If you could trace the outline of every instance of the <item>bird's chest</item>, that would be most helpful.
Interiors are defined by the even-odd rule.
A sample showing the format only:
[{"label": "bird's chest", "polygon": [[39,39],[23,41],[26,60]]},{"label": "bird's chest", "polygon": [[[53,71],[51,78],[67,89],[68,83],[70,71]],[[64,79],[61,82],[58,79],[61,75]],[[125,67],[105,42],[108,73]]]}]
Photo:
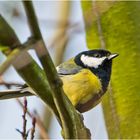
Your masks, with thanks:
[{"label": "bird's chest", "polygon": [[63,88],[65,93],[71,101],[74,106],[75,106],[80,103],[85,103],[89,100],[96,94],[98,94],[101,90],[102,86],[101,88],[101,84],[100,81],[90,70],[84,69],[82,70],[80,70],[82,71],[78,73],[73,75],[68,75],[61,77],[61,78],[63,82]]}]

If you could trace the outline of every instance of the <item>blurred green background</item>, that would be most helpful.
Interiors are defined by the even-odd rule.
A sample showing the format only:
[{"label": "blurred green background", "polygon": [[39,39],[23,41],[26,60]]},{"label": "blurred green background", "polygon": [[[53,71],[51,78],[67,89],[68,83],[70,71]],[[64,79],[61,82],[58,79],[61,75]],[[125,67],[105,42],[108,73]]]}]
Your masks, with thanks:
[{"label": "blurred green background", "polygon": [[[112,72],[112,76],[108,92],[103,99],[103,108],[105,119],[106,124],[108,132],[109,138],[125,139],[135,139],[140,138],[140,109],[139,111],[140,105],[140,46],[140,2],[125,1],[112,1],[114,2],[108,1],[100,2],[96,1],[92,2],[83,2],[83,7],[86,24],[87,42],[89,49],[98,48],[104,48],[110,50],[111,52],[115,52],[119,53],[119,57],[115,60],[114,60]],[[90,19],[86,16],[92,14],[94,18]]]}]

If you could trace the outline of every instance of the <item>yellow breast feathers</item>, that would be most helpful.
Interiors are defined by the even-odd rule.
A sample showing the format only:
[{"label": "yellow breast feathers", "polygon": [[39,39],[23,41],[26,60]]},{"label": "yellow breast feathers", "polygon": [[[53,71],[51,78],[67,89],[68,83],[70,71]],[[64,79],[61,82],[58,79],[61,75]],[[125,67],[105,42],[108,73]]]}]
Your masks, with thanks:
[{"label": "yellow breast feathers", "polygon": [[76,104],[79,103],[83,104],[85,103],[89,100],[96,94],[98,94],[101,90],[102,86],[101,88],[101,83],[97,76],[94,75],[90,70],[86,69],[82,69],[79,73],[72,75],[66,75],[62,77],[61,78],[63,82],[63,88],[65,93],[68,97],[74,106],[78,105]]}]

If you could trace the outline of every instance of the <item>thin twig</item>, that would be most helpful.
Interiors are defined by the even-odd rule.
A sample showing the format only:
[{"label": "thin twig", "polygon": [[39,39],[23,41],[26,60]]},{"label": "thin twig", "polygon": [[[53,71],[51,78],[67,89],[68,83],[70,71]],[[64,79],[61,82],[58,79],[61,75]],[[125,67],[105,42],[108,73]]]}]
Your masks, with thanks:
[{"label": "thin twig", "polygon": [[27,125],[26,115],[27,111],[27,102],[26,97],[24,97],[24,101],[23,110],[23,116],[22,114],[23,122],[23,129],[21,132],[19,129],[15,129],[21,134],[23,140],[26,140],[28,136],[30,130],[27,131],[26,129]]},{"label": "thin twig", "polygon": [[[16,100],[23,110],[24,107],[24,104],[20,101],[21,100],[17,98]],[[28,110],[28,108],[26,112],[29,116],[30,117],[32,118],[33,116],[32,115]]]},{"label": "thin twig", "polygon": [[[45,127],[43,123],[40,119],[35,113],[34,115],[28,110],[27,109],[27,113],[31,119],[32,118],[35,117],[36,119],[36,123],[39,128],[41,137],[44,139],[49,139],[49,137],[46,131]],[[22,102],[18,99],[16,99],[19,105],[23,108],[24,108],[24,106]]]},{"label": "thin twig", "polygon": [[34,116],[32,119],[32,123],[31,136],[31,140],[35,139],[34,138],[35,129],[36,123],[36,118]]},{"label": "thin twig", "polygon": [[24,98],[24,106],[23,111],[24,111],[22,116],[23,120],[23,133],[22,134],[23,140],[25,139],[26,140],[27,139],[26,128],[27,122],[26,118],[27,108],[27,101],[25,96]]}]

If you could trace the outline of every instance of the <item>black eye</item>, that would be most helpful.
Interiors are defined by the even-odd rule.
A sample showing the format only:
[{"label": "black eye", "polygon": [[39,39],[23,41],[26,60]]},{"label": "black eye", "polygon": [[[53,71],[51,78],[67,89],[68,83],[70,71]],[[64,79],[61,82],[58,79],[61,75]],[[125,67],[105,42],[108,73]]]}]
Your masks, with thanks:
[{"label": "black eye", "polygon": [[97,58],[102,56],[99,54],[94,54],[94,57],[98,57]]},{"label": "black eye", "polygon": [[107,53],[107,56],[110,56],[110,53]]}]

